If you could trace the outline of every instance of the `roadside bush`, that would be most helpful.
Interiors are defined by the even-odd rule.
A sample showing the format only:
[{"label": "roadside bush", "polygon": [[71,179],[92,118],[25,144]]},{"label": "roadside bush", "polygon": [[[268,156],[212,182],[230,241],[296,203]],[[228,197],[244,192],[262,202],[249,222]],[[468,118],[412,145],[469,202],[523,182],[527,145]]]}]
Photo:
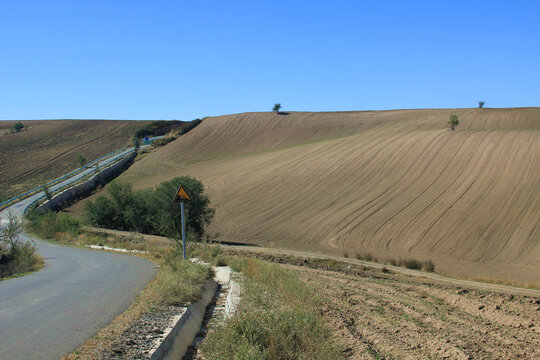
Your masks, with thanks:
[{"label": "roadside bush", "polygon": [[43,238],[48,239],[56,239],[58,233],[66,233],[74,237],[78,236],[81,232],[81,225],[79,220],[72,218],[66,214],[61,214],[51,211],[40,212],[36,211],[31,211],[27,217],[29,221],[28,227],[30,231]]},{"label": "roadside bush", "polygon": [[175,239],[180,238],[181,226],[180,203],[172,203],[172,199],[181,183],[193,200],[185,203],[186,221],[187,232],[190,237],[200,240],[204,234],[206,225],[210,223],[214,214],[214,209],[210,207],[210,200],[204,193],[204,188],[201,182],[188,176],[174,178],[170,181],[164,182],[152,189],[133,190],[131,183],[112,183],[107,187],[108,196],[101,196],[94,202],[85,203],[85,218],[91,225],[99,227],[127,231],[134,231],[147,234],[166,236]]},{"label": "roadside bush", "polygon": [[27,241],[22,240],[18,237],[22,231],[21,221],[10,215],[7,226],[0,227],[0,278],[37,270],[42,266],[42,259],[35,253],[36,249],[34,244],[31,240]]}]

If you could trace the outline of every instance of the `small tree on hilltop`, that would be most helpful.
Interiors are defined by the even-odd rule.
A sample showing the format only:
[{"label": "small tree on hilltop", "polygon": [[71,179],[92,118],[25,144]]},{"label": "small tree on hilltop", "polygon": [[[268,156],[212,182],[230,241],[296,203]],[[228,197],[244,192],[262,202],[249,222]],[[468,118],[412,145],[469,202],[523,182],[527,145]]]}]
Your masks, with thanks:
[{"label": "small tree on hilltop", "polygon": [[452,131],[454,131],[456,126],[460,124],[459,123],[458,115],[452,114],[454,115],[450,115],[450,119],[449,119],[448,123],[450,126]]},{"label": "small tree on hilltop", "polygon": [[483,108],[483,107],[485,103],[485,101],[479,101],[478,104],[479,108]]},{"label": "small tree on hilltop", "polygon": [[86,164],[86,160],[84,156],[82,154],[78,154],[77,159],[77,163],[80,164],[81,167],[85,165]]},{"label": "small tree on hilltop", "polygon": [[11,128],[13,133],[14,132],[19,132],[25,128],[24,124],[20,123],[22,122],[19,122],[15,123]]},{"label": "small tree on hilltop", "polygon": [[278,113],[282,106],[281,103],[276,103],[275,105],[274,103],[273,110],[274,112]]}]

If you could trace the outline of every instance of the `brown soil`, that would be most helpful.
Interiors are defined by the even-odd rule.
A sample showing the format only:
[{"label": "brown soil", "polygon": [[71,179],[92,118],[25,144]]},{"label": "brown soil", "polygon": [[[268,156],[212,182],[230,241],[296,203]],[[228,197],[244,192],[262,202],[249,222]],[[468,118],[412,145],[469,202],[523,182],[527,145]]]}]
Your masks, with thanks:
[{"label": "brown soil", "polygon": [[76,161],[78,154],[82,154],[88,162],[121,148],[130,143],[135,130],[149,123],[149,121],[84,120],[30,120],[21,122],[28,126],[27,130],[12,134],[7,131],[14,121],[0,121],[0,194],[5,197],[15,196],[54,179],[79,167]]},{"label": "brown soil", "polygon": [[[221,240],[250,243],[271,247],[354,257],[358,254],[369,253],[380,261],[399,259],[433,260],[438,272],[465,278],[489,278],[501,281],[538,283],[540,276],[540,140],[540,108],[517,108],[513,109],[444,109],[316,113],[292,112],[287,115],[268,113],[247,113],[208,118],[194,130],[136,162],[120,179],[134,182],[136,188],[150,187],[180,175],[194,176],[204,183],[216,209],[216,218],[210,230]],[[447,125],[450,114],[459,114],[460,124],[454,132]],[[71,209],[80,212],[84,204],[80,203]]]},{"label": "brown soil", "polygon": [[536,298],[465,289],[427,280],[394,273],[385,273],[379,270],[364,271],[356,274],[285,265],[298,273],[301,279],[313,287],[324,300],[322,315],[334,330],[336,339],[344,345],[344,359],[398,358],[407,359],[428,359],[435,358],[464,359],[511,358],[538,359],[540,355],[540,298]]}]

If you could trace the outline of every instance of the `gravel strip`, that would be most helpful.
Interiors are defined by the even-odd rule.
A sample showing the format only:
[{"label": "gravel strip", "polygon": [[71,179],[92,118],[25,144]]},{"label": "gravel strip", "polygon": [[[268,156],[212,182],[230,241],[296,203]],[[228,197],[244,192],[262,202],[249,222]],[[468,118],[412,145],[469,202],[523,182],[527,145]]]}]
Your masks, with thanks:
[{"label": "gravel strip", "polygon": [[183,306],[168,306],[155,311],[143,314],[118,338],[113,343],[110,351],[102,354],[99,360],[106,360],[129,359],[137,360],[148,359],[150,350],[156,346],[163,338],[165,329],[173,325],[173,318],[182,314],[186,311],[187,307]]}]

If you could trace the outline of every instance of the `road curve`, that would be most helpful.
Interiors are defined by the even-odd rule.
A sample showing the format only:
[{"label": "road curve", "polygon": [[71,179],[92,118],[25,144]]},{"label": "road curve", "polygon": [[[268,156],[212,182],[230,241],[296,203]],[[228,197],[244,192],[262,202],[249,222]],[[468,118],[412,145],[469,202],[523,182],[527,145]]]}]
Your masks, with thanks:
[{"label": "road curve", "polygon": [[[36,243],[38,252],[45,260],[45,268],[41,271],[18,278],[0,281],[0,360],[21,359],[60,359],[63,355],[76,349],[103,327],[128,308],[137,292],[143,289],[155,274],[154,265],[150,262],[134,256],[61,246],[56,244],[33,239]],[[43,196],[42,192],[20,201],[0,212],[0,223],[6,224],[9,213],[18,218],[22,218],[25,209],[34,201]],[[50,187],[52,191],[94,172],[93,167]],[[100,162],[99,167],[107,165],[133,151],[132,147]],[[30,236],[23,233],[22,240],[30,240]]]},{"label": "road curve", "polygon": [[[129,306],[137,292],[143,289],[155,274],[154,265],[150,262],[134,256],[67,247],[36,240],[39,252],[45,259],[46,265],[43,270],[23,277],[0,281],[0,359],[60,359],[63,355],[76,349],[101,328],[109,323]],[[26,233],[22,238],[29,239]]]}]

